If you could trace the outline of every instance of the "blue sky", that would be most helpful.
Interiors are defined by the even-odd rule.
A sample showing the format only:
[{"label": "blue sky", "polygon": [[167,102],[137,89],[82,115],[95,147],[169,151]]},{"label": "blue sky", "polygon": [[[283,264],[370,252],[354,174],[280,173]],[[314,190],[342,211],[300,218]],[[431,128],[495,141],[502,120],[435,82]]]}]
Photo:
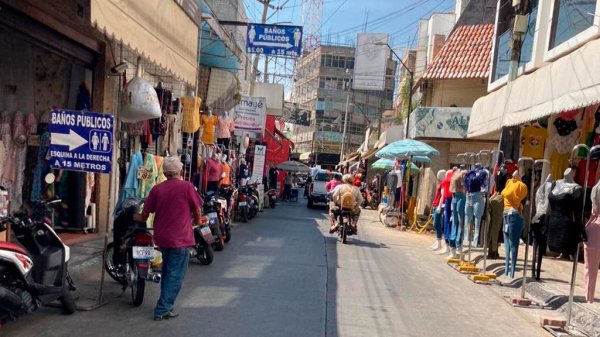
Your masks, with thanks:
[{"label": "blue sky", "polygon": [[[357,33],[362,31],[366,19],[368,19],[367,31],[377,33],[390,33],[390,43],[399,54],[414,42],[418,18],[428,18],[432,12],[445,12],[454,11],[455,0],[324,0],[322,35],[325,41],[329,40],[334,43],[340,43],[344,44],[350,41],[355,41]],[[302,0],[272,0],[272,5],[279,6],[285,5],[283,9],[274,14],[268,22],[270,23],[290,21],[294,24],[301,25],[301,8]],[[262,5],[256,0],[244,0],[249,19],[253,21],[259,21]],[[269,9],[269,15],[273,14],[273,10]]]}]

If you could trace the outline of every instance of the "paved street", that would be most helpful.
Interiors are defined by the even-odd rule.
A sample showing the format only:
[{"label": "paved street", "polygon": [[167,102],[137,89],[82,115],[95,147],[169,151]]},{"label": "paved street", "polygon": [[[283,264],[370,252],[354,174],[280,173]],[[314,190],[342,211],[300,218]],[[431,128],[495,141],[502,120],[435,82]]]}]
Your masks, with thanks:
[{"label": "paved street", "polygon": [[[298,203],[280,204],[275,210],[267,210],[250,222],[236,227],[232,241],[223,252],[217,253],[214,264],[206,267],[193,262],[190,266],[184,287],[175,306],[181,317],[170,321],[154,322],[151,318],[159,287],[155,284],[147,284],[147,299],[140,308],[132,308],[129,297],[113,298],[119,289],[112,280],[107,281],[107,291],[111,298],[109,304],[95,311],[79,312],[72,316],[62,316],[57,309],[49,308],[0,329],[0,336],[44,337],[61,336],[98,336],[101,328],[104,336],[421,336],[480,336],[499,337],[522,336],[533,337],[546,335],[531,320],[510,306],[487,286],[477,286],[444,264],[443,258],[428,251],[429,238],[384,228],[376,219],[373,211],[363,212],[359,236],[350,238],[348,245],[343,245],[326,233],[325,210],[308,210],[302,200]],[[92,290],[96,279],[83,281],[82,290]]]}]

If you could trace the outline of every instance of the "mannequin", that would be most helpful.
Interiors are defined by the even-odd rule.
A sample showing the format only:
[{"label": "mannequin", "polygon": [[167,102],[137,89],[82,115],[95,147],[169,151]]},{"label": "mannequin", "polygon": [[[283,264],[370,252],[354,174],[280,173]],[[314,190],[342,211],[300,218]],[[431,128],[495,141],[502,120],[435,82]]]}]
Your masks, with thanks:
[{"label": "mannequin", "polygon": [[466,172],[465,170],[455,171],[451,179],[450,186],[450,191],[452,194],[452,225],[449,242],[451,250],[449,258],[458,258],[461,250],[465,210],[465,203],[466,199],[465,192],[464,179]]},{"label": "mannequin", "polygon": [[218,118],[212,114],[212,110],[206,108],[202,109],[208,114],[203,114],[201,118],[202,133],[201,140],[204,144],[208,144],[211,145],[215,143],[215,134],[216,126],[218,122]]},{"label": "mannequin", "polygon": [[442,183],[445,178],[446,174],[446,170],[439,170],[437,173],[438,186],[437,186],[434,199],[432,203],[433,222],[436,235],[435,243],[429,248],[435,251],[440,250],[442,247],[443,223],[443,213],[442,190]]},{"label": "mannequin", "polygon": [[549,203],[548,224],[548,246],[550,250],[560,253],[559,258],[569,259],[569,255],[574,254],[582,232],[582,200],[583,190],[581,186],[574,182],[575,171],[568,167],[564,172],[564,178],[559,180],[552,184],[548,199]]},{"label": "mannequin", "polygon": [[394,172],[397,178],[394,193],[395,207],[400,207],[400,203],[402,202],[402,190],[401,192],[403,180],[402,173],[402,166],[401,164],[397,164],[395,169]]},{"label": "mannequin", "polygon": [[528,191],[527,186],[521,181],[521,177],[518,170],[513,173],[512,178],[507,181],[505,187],[501,193],[504,198],[503,227],[504,241],[506,254],[505,259],[505,275],[514,278],[516,266],[520,237],[524,223],[522,214],[523,208],[521,203],[526,198]]},{"label": "mannequin", "polygon": [[531,222],[531,230],[534,242],[533,247],[532,277],[539,281],[540,280],[542,260],[547,248],[547,225],[548,219],[547,215],[548,211],[548,196],[550,192],[552,184],[552,179],[550,174],[548,176],[542,185],[537,190],[535,199],[536,205],[536,213]]},{"label": "mannequin", "polygon": [[[472,224],[474,228],[473,244],[476,248],[479,244],[479,236],[482,216],[483,216],[485,208],[485,196],[487,191],[487,187],[489,174],[480,164],[476,164],[474,169],[466,173],[465,178],[466,195],[465,218],[465,227],[464,232],[466,233]],[[465,241],[469,238],[465,235]],[[465,245],[469,243],[464,242]]]},{"label": "mannequin", "polygon": [[231,169],[228,163],[227,162],[227,155],[223,154],[221,157],[221,161],[222,173],[221,178],[221,186],[225,188],[225,187],[229,187],[231,184],[231,179],[230,177],[231,173]]},{"label": "mannequin", "polygon": [[584,275],[586,294],[586,300],[589,304],[594,302],[595,291],[598,269],[600,265],[600,180],[592,189],[591,195],[592,207],[592,216],[585,226],[584,247],[584,258],[585,262],[584,269]]},{"label": "mannequin", "polygon": [[241,159],[239,168],[238,173],[238,182],[240,186],[242,186],[246,185],[246,181],[250,176],[249,168],[248,167],[244,159]]},{"label": "mannequin", "polygon": [[450,191],[450,185],[451,179],[454,173],[457,168],[453,168],[453,169],[446,172],[446,176],[442,183],[442,192],[441,201],[443,204],[444,211],[443,216],[443,224],[444,236],[446,244],[445,249],[441,250],[438,254],[446,254],[450,253],[450,239],[452,211],[452,194]]},{"label": "mannequin", "polygon": [[229,112],[225,112],[224,116],[218,116],[218,128],[219,132],[217,140],[217,144],[224,145],[225,148],[229,148],[230,142],[231,134],[234,130],[234,124],[233,119],[229,116]]},{"label": "mannequin", "polygon": [[213,151],[212,155],[206,160],[207,174],[207,191],[211,191],[215,192],[218,190],[219,184],[222,178],[223,169],[220,161],[219,160],[219,156],[217,151]]},{"label": "mannequin", "polygon": [[200,107],[202,102],[200,97],[196,97],[195,92],[189,91],[189,96],[180,98],[182,106],[182,121],[181,132],[188,133],[195,133],[200,127]]}]

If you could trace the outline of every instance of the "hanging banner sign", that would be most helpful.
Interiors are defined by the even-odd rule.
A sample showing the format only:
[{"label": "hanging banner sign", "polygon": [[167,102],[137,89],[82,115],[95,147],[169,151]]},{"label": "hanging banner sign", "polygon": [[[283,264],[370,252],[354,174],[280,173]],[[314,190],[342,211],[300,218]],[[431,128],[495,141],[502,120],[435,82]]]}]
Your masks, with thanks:
[{"label": "hanging banner sign", "polygon": [[53,109],[51,115],[49,129],[51,139],[49,148],[50,164],[52,168],[74,171],[79,171],[95,173],[110,173],[112,168],[112,151],[114,120],[113,115],[89,112]]},{"label": "hanging banner sign", "polygon": [[252,182],[258,182],[260,185],[262,182],[266,153],[266,146],[262,145],[256,145],[255,148],[254,159],[251,179],[249,180]]},{"label": "hanging banner sign", "polygon": [[234,110],[234,127],[236,131],[242,131],[263,133],[264,131],[266,120],[266,102],[265,98],[259,97],[248,97],[244,96]]},{"label": "hanging banner sign", "polygon": [[298,57],[301,55],[302,43],[302,26],[271,25],[255,24],[248,24],[247,28],[246,49],[247,53],[270,55],[275,56]]}]

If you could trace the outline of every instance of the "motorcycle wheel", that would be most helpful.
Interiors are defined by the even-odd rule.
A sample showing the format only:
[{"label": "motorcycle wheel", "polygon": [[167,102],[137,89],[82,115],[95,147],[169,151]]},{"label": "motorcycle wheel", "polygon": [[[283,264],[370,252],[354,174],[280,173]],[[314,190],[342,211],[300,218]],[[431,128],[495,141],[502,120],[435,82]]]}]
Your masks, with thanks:
[{"label": "motorcycle wheel", "polygon": [[121,275],[120,276],[117,272],[117,268],[113,263],[114,247],[114,243],[112,242],[107,245],[107,247],[105,259],[105,263],[104,267],[106,271],[111,278],[117,282],[121,284],[126,283],[126,279]]},{"label": "motorcycle wheel", "polygon": [[378,201],[374,198],[371,199],[370,207],[374,210],[376,210],[378,207]]},{"label": "motorcycle wheel", "polygon": [[139,277],[138,269],[134,262],[129,271],[131,283],[133,305],[137,307],[141,305],[143,301],[145,289],[145,279]]},{"label": "motorcycle wheel", "polygon": [[226,227],[225,232],[224,242],[227,243],[231,240],[231,231],[229,227]]},{"label": "motorcycle wheel", "polygon": [[70,291],[68,283],[65,280],[65,282],[62,289],[61,296],[59,299],[62,306],[63,310],[64,313],[69,315],[74,314],[77,309],[76,310],[76,305],[73,297]]},{"label": "motorcycle wheel", "polygon": [[344,222],[341,231],[341,239],[343,244],[346,244],[347,242],[347,226],[346,222]]},{"label": "motorcycle wheel", "polygon": [[271,199],[270,202],[271,208],[275,208],[276,207],[276,203],[274,199]]},{"label": "motorcycle wheel", "polygon": [[214,245],[214,250],[216,251],[220,251],[224,250],[224,246],[221,240],[215,240]]},{"label": "motorcycle wheel", "polygon": [[210,265],[213,261],[214,257],[214,253],[212,249],[211,245],[210,245],[206,243],[198,243],[195,248],[196,250],[196,257],[202,265]]},{"label": "motorcycle wheel", "polygon": [[242,222],[247,223],[249,219],[248,214],[248,208],[246,207],[241,210],[241,212]]}]

